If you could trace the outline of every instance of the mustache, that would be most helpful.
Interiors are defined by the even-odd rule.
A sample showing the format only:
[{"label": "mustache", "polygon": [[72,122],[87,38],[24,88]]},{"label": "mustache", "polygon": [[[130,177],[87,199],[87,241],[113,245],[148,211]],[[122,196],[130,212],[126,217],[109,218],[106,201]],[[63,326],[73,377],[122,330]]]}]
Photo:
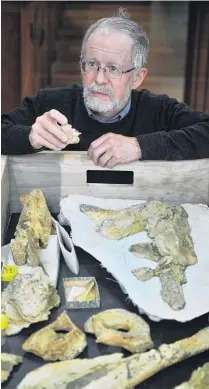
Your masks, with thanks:
[{"label": "mustache", "polygon": [[113,96],[113,92],[106,87],[104,86],[100,86],[94,83],[92,84],[88,87],[87,88],[87,92],[93,92],[102,93],[107,95],[111,97]]}]

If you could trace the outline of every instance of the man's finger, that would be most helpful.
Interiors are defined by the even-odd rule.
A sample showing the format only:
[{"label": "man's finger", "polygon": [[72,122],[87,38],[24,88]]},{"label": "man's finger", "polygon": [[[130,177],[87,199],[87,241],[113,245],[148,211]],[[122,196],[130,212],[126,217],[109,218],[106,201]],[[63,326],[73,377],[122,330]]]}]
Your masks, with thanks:
[{"label": "man's finger", "polygon": [[100,157],[110,149],[110,146],[106,140],[105,142],[104,142],[93,151],[92,156],[93,157],[91,157],[95,165],[98,165],[99,163],[99,161]]},{"label": "man's finger", "polygon": [[109,150],[103,154],[99,159],[98,163],[101,167],[105,167],[106,166],[108,161],[113,157],[113,151],[111,150]]},{"label": "man's finger", "polygon": [[105,142],[114,136],[114,134],[112,133],[108,133],[101,136],[101,137],[91,143],[90,147],[88,151],[88,157],[91,158],[92,158],[92,154],[94,150],[98,147],[104,142]]},{"label": "man's finger", "polygon": [[106,167],[108,168],[112,168],[118,164],[119,164],[119,161],[113,156],[107,163]]},{"label": "man's finger", "polygon": [[67,143],[67,136],[61,128],[61,127],[54,123],[48,120],[49,119],[45,116],[44,116],[39,119],[40,120],[40,124],[44,127],[43,128],[47,130],[47,132],[52,134],[60,141],[64,143]]},{"label": "man's finger", "polygon": [[47,140],[43,138],[38,134],[36,134],[35,141],[37,143],[38,143],[47,148],[55,151],[59,149],[55,146],[55,145],[51,143]]},{"label": "man's finger", "polygon": [[40,126],[41,127],[37,127],[37,133],[41,138],[45,140],[51,144],[55,146],[56,150],[57,148],[62,149],[66,147],[66,143],[65,142],[61,142],[58,138],[51,133],[47,131]]},{"label": "man's finger", "polygon": [[68,121],[66,117],[61,113],[57,110],[53,109],[48,112],[47,113],[48,117],[55,120],[56,121],[61,125],[64,125],[68,123]]}]

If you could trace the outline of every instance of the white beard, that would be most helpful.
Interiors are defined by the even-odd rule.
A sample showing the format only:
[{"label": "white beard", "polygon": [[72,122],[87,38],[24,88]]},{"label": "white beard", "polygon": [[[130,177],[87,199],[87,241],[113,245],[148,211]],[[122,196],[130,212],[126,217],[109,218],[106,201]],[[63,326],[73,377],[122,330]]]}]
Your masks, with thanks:
[{"label": "white beard", "polygon": [[[97,113],[105,116],[106,117],[110,118],[114,116],[122,110],[128,102],[129,99],[131,94],[132,86],[132,82],[130,82],[127,87],[127,90],[125,91],[124,98],[120,100],[113,100],[112,97],[112,93],[108,88],[104,86],[100,86],[95,83],[92,83],[88,88],[84,88],[83,94],[85,103],[88,108]],[[105,102],[105,101],[100,100],[100,98],[92,96],[91,91],[104,93],[110,97],[110,101]]]}]

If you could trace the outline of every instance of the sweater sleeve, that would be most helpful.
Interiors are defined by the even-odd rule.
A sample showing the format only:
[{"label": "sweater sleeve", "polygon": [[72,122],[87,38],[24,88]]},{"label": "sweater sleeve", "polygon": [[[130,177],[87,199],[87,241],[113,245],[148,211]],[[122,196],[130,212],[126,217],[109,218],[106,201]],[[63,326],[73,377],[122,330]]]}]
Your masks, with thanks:
[{"label": "sweater sleeve", "polygon": [[159,98],[159,104],[155,113],[157,131],[149,134],[139,135],[137,136],[142,154],[142,160],[183,160],[209,158],[209,115],[208,113],[196,111],[191,109],[184,103],[180,103],[175,99],[164,95]]},{"label": "sweater sleeve", "polygon": [[10,111],[6,114],[2,114],[1,130],[2,154],[7,155],[12,155],[29,154],[34,153],[40,151],[33,148],[30,143],[29,138],[29,134],[31,130],[31,127],[34,123],[37,117],[42,114],[41,109],[41,105],[39,101],[39,93],[35,96],[25,98],[20,106]]}]

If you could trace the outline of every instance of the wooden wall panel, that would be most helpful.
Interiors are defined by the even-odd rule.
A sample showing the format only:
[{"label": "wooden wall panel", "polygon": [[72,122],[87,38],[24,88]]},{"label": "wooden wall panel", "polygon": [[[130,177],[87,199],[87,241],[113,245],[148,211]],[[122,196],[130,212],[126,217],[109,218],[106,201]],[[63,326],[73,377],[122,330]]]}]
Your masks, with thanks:
[{"label": "wooden wall panel", "polygon": [[1,29],[2,33],[1,38],[1,101],[1,107],[2,113],[5,113],[12,108],[20,103],[20,7],[19,2],[15,3],[3,2],[1,4]]},{"label": "wooden wall panel", "polygon": [[50,69],[55,57],[55,33],[59,15],[57,9],[59,4],[56,2],[50,2],[44,1],[42,2],[32,1],[23,5],[22,4],[21,15],[21,37],[22,41],[21,48],[21,71],[22,75],[21,84],[21,93],[22,97],[36,93],[38,89],[48,87],[51,85],[50,74]]},{"label": "wooden wall panel", "polygon": [[185,91],[185,100],[192,108],[203,111],[209,112],[209,2],[192,2],[190,5],[189,15],[188,42],[187,64],[186,68]]}]

